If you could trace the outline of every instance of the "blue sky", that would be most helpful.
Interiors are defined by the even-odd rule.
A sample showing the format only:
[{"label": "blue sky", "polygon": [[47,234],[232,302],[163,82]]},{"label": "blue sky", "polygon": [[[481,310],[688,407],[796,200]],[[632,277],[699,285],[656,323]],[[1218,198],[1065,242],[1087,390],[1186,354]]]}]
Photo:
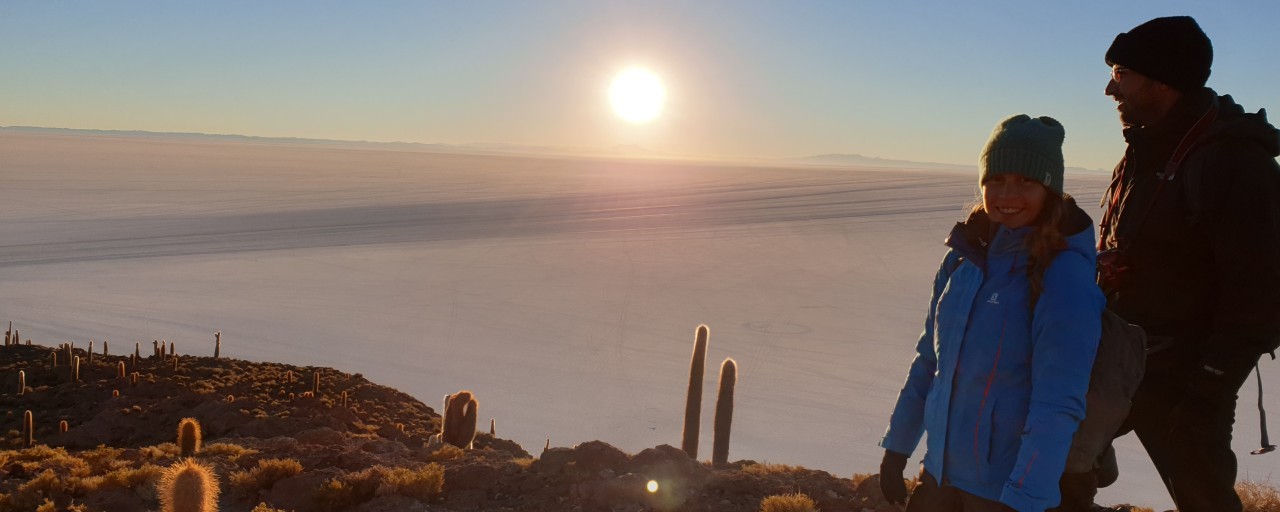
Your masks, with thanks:
[{"label": "blue sky", "polygon": [[[1155,16],[1193,14],[1215,43],[1215,62],[1209,86],[1232,95],[1248,109],[1280,109],[1280,2],[1249,1],[1199,2],[1173,1],[1080,2],[734,1],[401,1],[342,2],[254,1],[186,2],[6,0],[0,4],[0,125],[189,132],[455,144],[481,142],[574,147],[638,144],[665,153],[719,157],[781,157],[850,152],[886,158],[972,164],[994,123],[1016,112],[1058,117],[1067,128],[1067,165],[1109,169],[1123,150],[1114,105],[1102,92],[1108,76],[1102,56],[1115,35]],[[632,126],[613,116],[605,96],[611,77],[630,64],[645,65],[661,76],[669,92],[665,111],[656,122]]]}]

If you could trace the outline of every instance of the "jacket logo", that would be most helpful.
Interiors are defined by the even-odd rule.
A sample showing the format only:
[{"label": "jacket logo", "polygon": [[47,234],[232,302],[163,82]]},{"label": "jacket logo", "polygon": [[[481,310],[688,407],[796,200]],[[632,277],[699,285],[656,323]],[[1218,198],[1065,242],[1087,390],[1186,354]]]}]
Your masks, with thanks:
[{"label": "jacket logo", "polygon": [[993,293],[991,297],[986,301],[987,303],[992,304],[999,305],[998,298],[998,293]]}]

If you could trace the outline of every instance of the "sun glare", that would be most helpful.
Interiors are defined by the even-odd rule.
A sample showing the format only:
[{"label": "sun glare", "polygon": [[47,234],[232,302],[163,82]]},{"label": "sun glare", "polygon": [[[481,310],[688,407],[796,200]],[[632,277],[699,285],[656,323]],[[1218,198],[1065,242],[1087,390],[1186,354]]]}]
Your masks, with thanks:
[{"label": "sun glare", "polygon": [[639,67],[631,67],[620,72],[614,79],[610,88],[610,100],[616,114],[623,120],[634,123],[641,123],[654,120],[660,115],[665,99],[665,88],[657,75],[647,69]]}]

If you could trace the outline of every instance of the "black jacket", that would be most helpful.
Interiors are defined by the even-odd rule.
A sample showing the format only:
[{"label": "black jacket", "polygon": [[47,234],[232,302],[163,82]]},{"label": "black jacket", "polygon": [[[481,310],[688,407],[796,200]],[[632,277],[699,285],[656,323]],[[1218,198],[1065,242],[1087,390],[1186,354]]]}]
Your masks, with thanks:
[{"label": "black jacket", "polygon": [[[1115,179],[1103,202],[1111,202],[1119,186],[1121,201],[1106,217],[1112,228],[1103,236],[1102,249],[1121,248],[1128,268],[1118,285],[1105,288],[1110,306],[1125,319],[1144,327],[1155,342],[1171,339],[1174,352],[1185,362],[1184,369],[1223,368],[1247,371],[1260,354],[1275,350],[1280,342],[1280,167],[1275,158],[1280,152],[1280,132],[1267,122],[1264,111],[1249,115],[1229,97],[1204,89],[1185,95],[1158,126],[1125,129],[1129,150],[1116,170]],[[1184,136],[1211,106],[1217,106],[1217,116],[1192,146],[1174,178],[1158,187],[1167,162]]]}]

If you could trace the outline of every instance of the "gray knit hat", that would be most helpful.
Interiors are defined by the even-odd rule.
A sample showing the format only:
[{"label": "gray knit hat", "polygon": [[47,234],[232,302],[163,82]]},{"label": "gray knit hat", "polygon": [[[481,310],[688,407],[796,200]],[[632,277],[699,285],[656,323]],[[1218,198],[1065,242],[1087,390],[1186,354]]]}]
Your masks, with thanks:
[{"label": "gray knit hat", "polygon": [[1063,194],[1064,166],[1062,146],[1066,133],[1061,123],[1050,117],[1044,116],[1032,118],[1023,113],[1006,118],[997,124],[980,156],[980,184],[993,176],[1008,174],[1020,175],[1040,182],[1057,194]]}]

